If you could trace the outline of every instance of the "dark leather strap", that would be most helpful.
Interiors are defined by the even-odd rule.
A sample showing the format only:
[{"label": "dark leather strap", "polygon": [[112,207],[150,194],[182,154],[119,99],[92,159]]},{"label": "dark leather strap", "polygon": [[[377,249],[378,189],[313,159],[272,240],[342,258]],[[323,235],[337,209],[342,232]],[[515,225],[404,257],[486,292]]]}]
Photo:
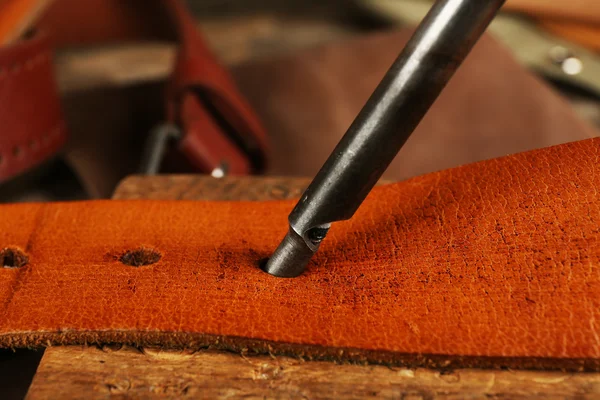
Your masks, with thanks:
[{"label": "dark leather strap", "polygon": [[541,368],[600,369],[600,341],[598,333],[600,302],[600,139],[590,139],[442,171],[373,190],[352,220],[335,224],[307,273],[295,279],[274,278],[258,269],[259,261],[271,253],[287,230],[287,217],[294,201],[242,202],[112,201],[0,205],[0,243],[2,263],[21,267],[0,269],[0,347],[110,342],[194,348],[213,345],[219,348],[291,354],[308,357],[446,367],[469,366]]},{"label": "dark leather strap", "polygon": [[66,140],[66,133],[52,67],[52,49],[57,46],[76,45],[121,40],[164,39],[177,40],[181,45],[172,77],[166,105],[170,121],[180,127],[184,134],[179,144],[180,150],[200,172],[208,172],[226,162],[231,174],[246,174],[261,171],[265,166],[266,137],[263,129],[246,102],[237,91],[228,74],[219,64],[200,36],[192,19],[179,0],[130,1],[110,0],[56,0],[38,24],[34,35],[0,51],[0,90],[3,107],[0,113],[0,125],[4,128],[0,140],[0,182],[21,173],[43,161],[56,152]]}]

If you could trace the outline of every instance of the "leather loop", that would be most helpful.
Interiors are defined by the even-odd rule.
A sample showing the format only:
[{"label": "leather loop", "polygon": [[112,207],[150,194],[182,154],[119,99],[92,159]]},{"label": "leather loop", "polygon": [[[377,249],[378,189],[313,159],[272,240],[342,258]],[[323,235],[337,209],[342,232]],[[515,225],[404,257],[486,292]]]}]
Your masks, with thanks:
[{"label": "leather loop", "polygon": [[[51,64],[51,48],[69,45],[88,45],[93,43],[144,39],[179,40],[180,48],[166,101],[170,120],[179,124],[185,136],[179,147],[199,172],[210,172],[224,162],[230,165],[230,173],[243,174],[263,171],[266,158],[266,136],[262,127],[250,108],[235,87],[229,76],[206,46],[196,29],[195,23],[179,0],[133,1],[125,2],[118,0],[56,0],[37,26],[52,36],[52,45],[43,37],[37,34],[31,39],[19,42],[12,47],[0,50],[0,87],[5,97],[1,100],[7,105],[0,114],[0,123],[6,128],[0,141],[0,152],[2,159],[0,166],[0,182],[26,170],[57,151],[65,141],[64,125]],[[22,152],[25,147],[41,141],[52,142],[40,151]],[[198,90],[206,94],[201,101],[191,99]],[[34,63],[29,58],[42,54]],[[28,68],[33,63],[37,68]]]},{"label": "leather loop", "polygon": [[[230,172],[234,174],[243,174],[263,171],[265,167],[267,143],[264,130],[246,102],[237,90],[229,74],[217,63],[216,58],[210,51],[196,30],[194,23],[177,0],[166,0],[180,38],[181,47],[176,62],[172,78],[171,111],[175,113],[174,118],[182,124],[183,130],[194,136],[182,142],[181,146],[186,154],[203,154],[201,143],[206,141],[202,135],[204,131],[213,132],[216,127],[224,137],[214,145],[215,154],[211,158],[219,157],[218,162],[209,166],[209,171],[217,167],[224,162],[230,165]],[[203,108],[210,116],[195,114],[193,110]],[[244,163],[240,158],[245,155],[249,159]],[[202,160],[192,158],[192,162],[197,163]],[[188,97],[198,97],[193,101]],[[179,104],[184,110],[178,109]]]},{"label": "leather loop", "polygon": [[177,113],[180,117],[180,123],[186,133],[178,143],[178,147],[182,153],[186,154],[195,167],[202,171],[211,171],[222,166],[226,167],[228,172],[238,176],[250,173],[253,169],[249,159],[227,136],[223,135],[223,131],[215,119],[215,115],[208,112],[207,107],[211,104],[203,104],[198,97],[192,94],[186,94],[183,99]]},{"label": "leather loop", "polygon": [[[269,256],[287,230],[287,216],[295,202],[103,201],[0,205],[0,248],[20,249],[29,262],[18,268],[0,268],[0,347],[87,343],[121,343],[193,348],[212,346],[240,351],[288,353],[304,357],[448,367],[479,366],[600,370],[600,343],[598,333],[600,302],[600,137],[473,164],[374,189],[352,220],[335,224],[305,275],[292,279],[275,278],[258,269],[261,260]],[[25,257],[10,256],[11,264]]]}]

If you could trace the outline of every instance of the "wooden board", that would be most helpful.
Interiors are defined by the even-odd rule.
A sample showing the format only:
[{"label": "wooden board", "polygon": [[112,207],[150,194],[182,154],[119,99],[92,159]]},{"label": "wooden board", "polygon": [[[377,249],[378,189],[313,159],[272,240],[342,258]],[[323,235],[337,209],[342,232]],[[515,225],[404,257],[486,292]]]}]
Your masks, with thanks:
[{"label": "wooden board", "polygon": [[[510,371],[466,369],[450,371],[440,371],[367,365],[339,365],[329,362],[306,361],[285,357],[253,356],[206,350],[193,353],[154,349],[75,347],[54,347],[47,349],[28,394],[27,399],[60,398],[64,399],[85,398],[94,399],[115,395],[126,398],[178,398],[183,396],[210,398],[363,398],[376,396],[393,399],[408,398],[436,399],[449,398],[595,398],[600,396],[600,373],[570,373],[535,371]],[[161,176],[157,177],[131,177],[122,182],[114,194],[115,198],[256,200],[294,198],[299,196],[310,180],[287,178],[241,178],[229,177],[219,180],[210,177]]]},{"label": "wooden board", "polygon": [[157,349],[64,347],[66,348],[48,348],[27,399],[63,398],[105,398],[112,395],[124,398],[164,398],[173,397],[208,398],[248,398],[360,399],[375,397],[390,399],[497,398],[592,398],[599,395],[600,374],[593,375],[521,371],[461,370],[444,372],[422,369],[389,368],[381,366],[339,365],[328,362],[311,362],[284,357],[248,356],[208,350],[194,353],[163,351]]}]

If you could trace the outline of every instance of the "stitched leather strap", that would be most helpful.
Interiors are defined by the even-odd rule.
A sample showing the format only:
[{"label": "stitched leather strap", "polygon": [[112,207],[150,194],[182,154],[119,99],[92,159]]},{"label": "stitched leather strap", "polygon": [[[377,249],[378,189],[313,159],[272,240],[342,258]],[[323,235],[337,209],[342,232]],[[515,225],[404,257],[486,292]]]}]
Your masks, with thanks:
[{"label": "stitched leather strap", "polygon": [[33,38],[18,44],[0,50],[0,99],[2,106],[0,110],[0,125],[2,131],[0,135],[0,182],[19,174],[42,162],[59,150],[66,140],[66,130],[58,99],[57,90],[53,77],[52,57],[48,47],[48,37],[43,35],[38,35]]},{"label": "stitched leather strap", "polygon": [[[56,0],[37,25],[38,32],[32,37],[0,50],[0,91],[4,106],[0,112],[0,124],[4,128],[0,141],[0,182],[19,174],[36,165],[58,151],[67,139],[51,62],[51,48],[57,46],[86,44],[119,40],[166,39],[176,40],[181,44],[166,103],[170,121],[179,126],[185,133],[178,146],[198,172],[208,172],[226,162],[231,174],[246,174],[261,171],[265,164],[266,136],[259,122],[226,73],[206,46],[196,29],[194,22],[179,0],[132,1],[108,0]],[[52,47],[48,39],[51,34]]]},{"label": "stitched leather strap", "polygon": [[[209,345],[237,350],[285,352],[303,356],[440,366],[492,366],[600,369],[598,326],[600,303],[600,139],[590,139],[430,174],[374,190],[352,220],[335,225],[307,273],[290,281],[272,277],[257,269],[259,260],[269,255],[285,233],[287,215],[294,203],[288,201],[256,202],[118,201],[5,205],[0,207],[0,247],[20,248],[29,259],[25,267],[0,269],[0,345],[6,347],[112,342],[196,348]],[[3,262],[16,264],[19,258],[5,249]]]}]

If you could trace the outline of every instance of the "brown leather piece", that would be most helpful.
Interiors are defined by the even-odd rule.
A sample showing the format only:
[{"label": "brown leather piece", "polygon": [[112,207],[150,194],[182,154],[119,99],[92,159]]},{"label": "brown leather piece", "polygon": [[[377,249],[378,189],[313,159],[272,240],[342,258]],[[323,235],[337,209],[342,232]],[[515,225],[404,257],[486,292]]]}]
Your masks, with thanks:
[{"label": "brown leather piece", "polygon": [[[488,35],[483,35],[384,175],[387,180],[398,180],[474,162],[577,140],[598,136],[598,131],[580,118],[560,95],[517,63],[507,50]],[[385,32],[331,45],[327,45],[279,58],[257,62],[235,68],[233,73],[240,89],[249,100],[270,133],[272,151],[268,173],[272,175],[314,176],[323,164],[410,37],[410,29],[397,32]]]},{"label": "brown leather piece", "polygon": [[[286,220],[294,201],[250,202],[120,201],[0,205],[0,247],[19,247],[29,256],[29,265],[16,269],[0,269],[0,346],[7,347],[112,342],[197,348],[209,345],[237,350],[286,352],[301,356],[440,366],[504,366],[534,368],[600,369],[598,324],[600,305],[600,139],[590,139],[443,171],[374,189],[352,220],[335,224],[307,272],[297,279],[273,278],[258,269],[259,260],[270,254],[287,229]],[[135,249],[157,250],[162,257],[154,264],[135,267],[122,264],[122,254]]]}]

